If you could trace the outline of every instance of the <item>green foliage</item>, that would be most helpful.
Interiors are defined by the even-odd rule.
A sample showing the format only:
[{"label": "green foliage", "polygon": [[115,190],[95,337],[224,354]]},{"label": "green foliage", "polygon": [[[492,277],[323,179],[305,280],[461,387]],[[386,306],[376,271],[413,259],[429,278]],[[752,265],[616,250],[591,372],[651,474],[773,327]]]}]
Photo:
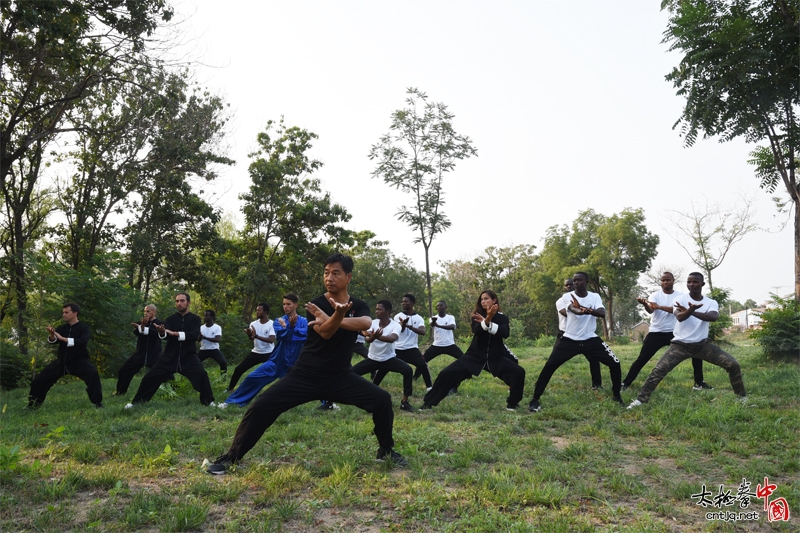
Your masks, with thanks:
[{"label": "green foliage", "polygon": [[710,291],[709,295],[712,299],[716,300],[720,309],[720,314],[717,321],[709,323],[709,340],[714,341],[719,339],[724,336],[725,332],[732,324],[732,320],[729,314],[723,312],[727,305],[730,293],[729,289],[721,288],[714,288]]},{"label": "green foliage", "polygon": [[[367,302],[372,310],[379,299],[389,299],[398,311],[402,296],[407,293],[414,294],[418,299],[418,305],[422,303],[422,296],[425,292],[425,280],[424,273],[418,271],[411,266],[411,261],[404,256],[396,257],[388,247],[388,242],[374,240],[375,234],[368,230],[355,233],[356,245],[347,251],[354,261],[353,281],[350,286],[350,293]],[[423,309],[416,309],[420,313],[424,314]]]},{"label": "green foliage", "polygon": [[538,348],[551,348],[555,345],[556,337],[552,335],[539,335],[534,342],[534,346]]},{"label": "green foliage", "polygon": [[[661,8],[669,11],[670,17],[663,41],[670,44],[669,50],[682,53],[681,62],[665,77],[686,100],[683,111],[675,126],[679,126],[687,145],[692,146],[701,132],[706,137],[718,136],[722,143],[742,136],[749,143],[767,142],[751,151],[749,163],[753,164],[761,187],[772,194],[782,182],[790,199],[775,198],[779,210],[784,210],[790,202],[795,210],[795,250],[800,243],[800,187],[797,175],[800,158],[800,35],[800,12],[797,2],[748,0],[709,1],[705,0],[662,0]],[[795,258],[795,284],[800,288],[800,258]]]},{"label": "green foliage", "polygon": [[611,334],[631,326],[637,319],[635,313],[622,314],[632,323],[620,323],[616,311],[617,301],[627,301],[631,307],[638,290],[637,282],[640,274],[647,271],[656,255],[659,238],[647,229],[643,209],[628,209],[608,217],[589,209],[581,212],[570,228],[554,226],[549,228],[539,260],[545,273],[560,286],[564,279],[571,277],[577,271],[585,271],[589,276],[589,290],[601,294],[606,310],[606,318],[602,321],[604,338],[610,338]]},{"label": "green foliage", "polygon": [[318,136],[314,133],[296,126],[286,127],[282,116],[275,130],[273,120],[268,121],[266,129],[257,135],[258,149],[250,155],[252,160],[248,170],[252,183],[247,192],[241,194],[245,224],[241,237],[244,243],[245,257],[239,258],[251,266],[241,273],[239,280],[244,297],[242,316],[246,317],[252,314],[258,302],[271,296],[276,300],[285,292],[305,290],[312,292],[308,284],[308,275],[318,280],[325,254],[334,247],[352,244],[351,232],[340,226],[351,218],[345,207],[332,201],[329,193],[323,192],[318,179],[309,176],[322,166],[322,161],[311,159],[308,153]]},{"label": "green foliage", "polygon": [[796,358],[800,357],[800,303],[793,298],[783,299],[773,295],[774,308],[770,308],[761,313],[761,329],[755,330],[750,334],[762,348],[765,355],[775,359],[785,357]]}]

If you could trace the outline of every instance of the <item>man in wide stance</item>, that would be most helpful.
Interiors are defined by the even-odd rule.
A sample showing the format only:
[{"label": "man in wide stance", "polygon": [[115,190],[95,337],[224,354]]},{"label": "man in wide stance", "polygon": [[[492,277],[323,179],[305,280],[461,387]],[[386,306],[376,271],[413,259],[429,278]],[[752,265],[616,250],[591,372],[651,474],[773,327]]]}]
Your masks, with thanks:
[{"label": "man in wide stance", "polygon": [[155,327],[163,322],[157,318],[157,309],[155,305],[149,304],[144,308],[143,317],[140,323],[131,323],[134,328],[133,332],[137,337],[136,349],[132,356],[123,364],[118,373],[118,379],[114,396],[126,394],[131,381],[135,374],[144,367],[151,369],[160,357],[162,352],[162,342]]},{"label": "man in wide stance", "polygon": [[587,291],[588,275],[584,272],[576,272],[573,277],[574,291],[563,296],[569,302],[566,306],[567,318],[564,335],[555,345],[537,380],[533,397],[529,405],[529,411],[534,412],[542,411],[540,398],[555,371],[566,362],[580,354],[596,360],[609,367],[612,383],[613,400],[624,407],[620,394],[621,384],[621,369],[619,360],[607,344],[596,335],[596,318],[605,316],[605,309],[599,294]]},{"label": "man in wide stance", "polygon": [[131,403],[125,405],[126,410],[137,404],[148,402],[158,390],[161,384],[172,379],[175,372],[185,376],[200,395],[200,402],[204,405],[214,405],[214,398],[209,378],[196,353],[196,342],[200,335],[201,318],[188,310],[190,297],[188,293],[182,292],[175,295],[175,304],[177,312],[167,317],[163,324],[154,326],[162,339],[166,339],[166,345],[160,359],[143,378],[136,394]]},{"label": "man in wide stance", "polygon": [[709,323],[719,319],[718,303],[701,292],[704,285],[704,277],[700,272],[689,273],[687,280],[688,294],[681,294],[674,303],[674,313],[677,319],[673,338],[668,349],[659,361],[643,385],[636,400],[629,405],[627,409],[633,409],[649,401],[651,395],[663,378],[680,363],[689,358],[701,359],[724,368],[728,373],[733,391],[746,402],[746,395],[740,365],[736,359],[708,340]]},{"label": "man in wide stance", "polygon": [[31,383],[28,406],[31,409],[36,408],[43,403],[48,392],[60,377],[70,374],[78,377],[83,380],[87,387],[86,391],[91,402],[98,408],[102,408],[102,389],[98,369],[91,363],[87,349],[87,344],[90,337],[90,331],[87,325],[79,320],[80,307],[74,303],[66,303],[62,309],[62,318],[65,323],[55,328],[47,326],[48,340],[51,344],[58,344],[58,357],[39,372]]},{"label": "man in wide stance", "polygon": [[389,393],[355,374],[350,365],[352,351],[358,331],[370,329],[371,321],[366,302],[350,297],[348,289],[352,277],[353,260],[344,254],[333,254],[325,261],[323,279],[327,292],[306,304],[309,319],[308,338],[295,364],[283,379],[274,384],[252,402],[239,425],[229,450],[206,469],[210,474],[224,475],[229,467],[241,460],[282,413],[309,401],[326,399],[344,404],[354,405],[373,414],[374,432],[379,444],[377,459],[390,461],[399,466],[407,466],[407,461],[394,450],[392,401]]}]

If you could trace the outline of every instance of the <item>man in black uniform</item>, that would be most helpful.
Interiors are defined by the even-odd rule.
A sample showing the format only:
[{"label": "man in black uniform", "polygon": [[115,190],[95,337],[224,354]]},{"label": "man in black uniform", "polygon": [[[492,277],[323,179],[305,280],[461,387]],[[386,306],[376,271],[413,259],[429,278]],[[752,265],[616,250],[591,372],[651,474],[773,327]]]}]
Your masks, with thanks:
[{"label": "man in black uniform", "polygon": [[200,394],[200,402],[204,405],[214,405],[214,399],[209,378],[195,351],[196,342],[200,334],[201,318],[188,311],[190,297],[188,293],[182,292],[176,295],[175,302],[177,312],[167,318],[163,324],[154,326],[161,339],[167,339],[163,354],[154,366],[144,377],[132,402],[127,404],[125,408],[131,408],[136,404],[149,401],[157,391],[161,384],[172,379],[176,371],[186,377]]},{"label": "man in black uniform", "polygon": [[58,358],[39,372],[33,380],[30,387],[28,408],[35,408],[42,404],[50,388],[57,382],[60,377],[70,374],[78,377],[83,380],[87,387],[86,391],[91,402],[98,408],[102,408],[102,389],[99,374],[96,367],[90,362],[87,348],[87,344],[90,337],[90,331],[87,325],[77,320],[81,309],[76,303],[66,303],[62,309],[62,318],[65,323],[56,328],[47,327],[48,334],[48,341],[52,344],[58,343]]},{"label": "man in black uniform", "polygon": [[281,414],[299,405],[315,400],[323,399],[359,407],[373,415],[374,431],[379,443],[377,459],[390,461],[398,466],[408,466],[407,461],[393,449],[394,442],[392,437],[393,421],[392,399],[389,393],[355,374],[350,365],[352,351],[358,332],[370,328],[371,320],[367,303],[349,296],[348,287],[352,278],[353,260],[344,254],[333,254],[326,260],[324,268],[324,282],[327,292],[305,305],[309,321],[308,338],[295,364],[282,379],[274,384],[252,402],[238,427],[230,449],[207,468],[209,473],[223,475],[231,465],[240,461]]},{"label": "man in black uniform", "polygon": [[133,332],[137,337],[136,349],[132,356],[123,364],[118,373],[118,380],[114,396],[126,394],[131,381],[135,374],[144,367],[151,369],[159,358],[162,351],[161,340],[154,326],[164,324],[161,320],[157,318],[157,309],[155,305],[150,304],[144,307],[143,317],[140,323],[131,323],[134,328]]}]

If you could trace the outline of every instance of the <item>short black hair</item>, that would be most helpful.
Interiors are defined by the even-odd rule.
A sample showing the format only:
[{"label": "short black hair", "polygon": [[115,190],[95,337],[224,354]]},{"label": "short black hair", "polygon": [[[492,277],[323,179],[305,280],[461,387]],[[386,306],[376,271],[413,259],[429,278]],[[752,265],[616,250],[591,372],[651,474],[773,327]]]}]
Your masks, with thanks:
[{"label": "short black hair", "polygon": [[260,303],[256,306],[259,307],[260,307],[265,311],[263,312],[269,313],[270,309],[270,306],[266,303]]},{"label": "short black hair", "polygon": [[699,277],[704,283],[704,277],[702,273],[698,272],[692,272],[688,274],[687,279],[691,276],[694,276]]},{"label": "short black hair", "polygon": [[414,305],[416,302],[416,300],[414,295],[410,293],[407,293],[403,295],[403,298],[408,298]]},{"label": "short black hair", "polygon": [[325,261],[324,266],[335,263],[339,263],[346,274],[352,273],[354,266],[353,260],[350,256],[340,253],[336,253],[329,256]]},{"label": "short black hair", "polygon": [[176,296],[180,295],[184,295],[186,298],[187,302],[190,302],[191,300],[190,296],[188,292],[180,292],[176,294]]},{"label": "short black hair", "polygon": [[386,299],[381,299],[375,304],[378,305],[382,305],[387,312],[390,312],[392,309],[392,304],[390,300]]},{"label": "short black hair", "polygon": [[299,296],[293,293],[289,293],[285,295],[284,294],[283,298],[291,301],[294,303],[298,303],[299,301]]},{"label": "short black hair", "polygon": [[586,272],[580,271],[579,271],[575,273],[573,277],[576,276],[582,276],[588,283],[589,277],[589,276]]},{"label": "short black hair", "polygon": [[209,310],[205,310],[205,313],[209,313],[214,320],[216,318],[216,314],[214,310],[213,310],[207,309]]},{"label": "short black hair", "polygon": [[66,303],[62,306],[62,310],[65,308],[70,307],[71,311],[77,314],[80,314],[80,306],[76,303],[75,303],[69,302],[71,303]]}]

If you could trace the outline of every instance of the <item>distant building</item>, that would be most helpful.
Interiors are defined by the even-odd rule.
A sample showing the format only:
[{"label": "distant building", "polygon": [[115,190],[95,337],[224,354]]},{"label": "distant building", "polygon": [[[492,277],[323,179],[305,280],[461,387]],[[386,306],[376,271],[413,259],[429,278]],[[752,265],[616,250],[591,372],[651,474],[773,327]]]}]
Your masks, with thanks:
[{"label": "distant building", "polygon": [[746,309],[730,314],[732,320],[731,329],[738,329],[742,331],[750,329],[760,329],[761,314],[766,308],[756,308],[752,309]]},{"label": "distant building", "polygon": [[649,332],[649,323],[645,321],[641,321],[635,325],[631,329],[630,336],[633,342],[642,342],[644,338]]}]

